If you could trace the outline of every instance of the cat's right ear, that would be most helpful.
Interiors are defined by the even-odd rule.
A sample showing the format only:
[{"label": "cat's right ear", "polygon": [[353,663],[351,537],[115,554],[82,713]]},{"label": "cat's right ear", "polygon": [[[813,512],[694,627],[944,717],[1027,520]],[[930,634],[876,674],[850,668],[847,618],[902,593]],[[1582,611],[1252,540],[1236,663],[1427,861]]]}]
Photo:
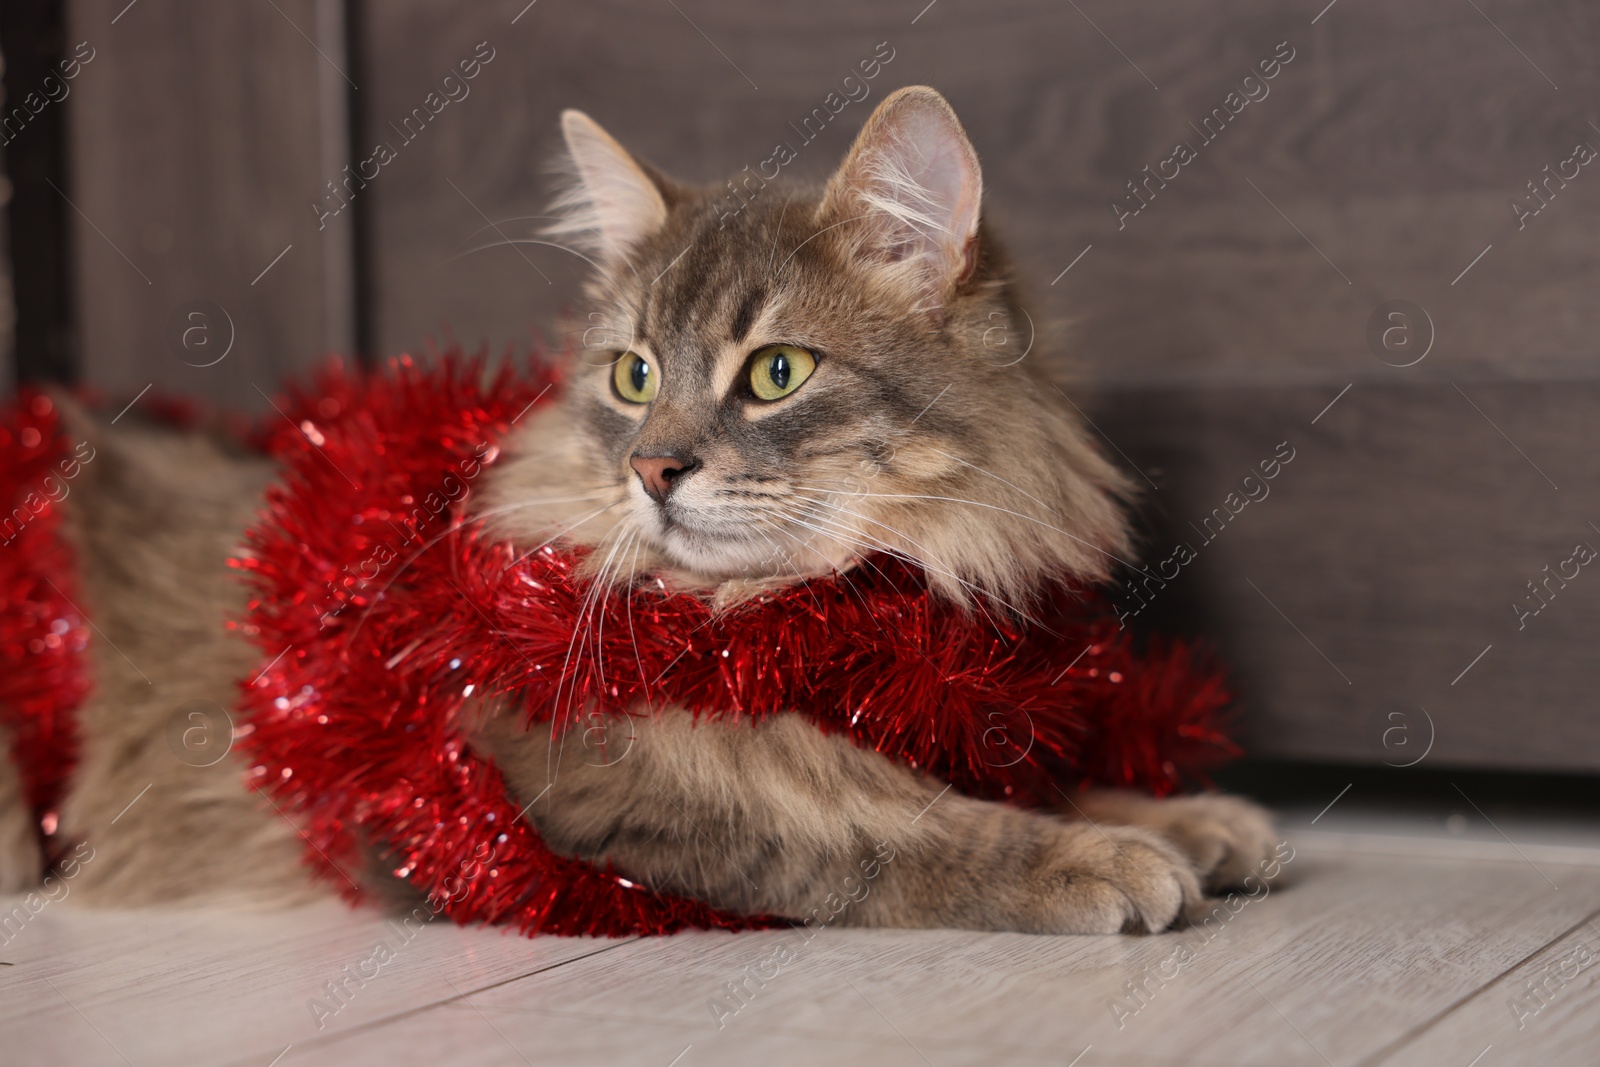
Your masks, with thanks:
[{"label": "cat's right ear", "polygon": [[546,234],[569,239],[605,266],[614,266],[665,223],[667,211],[663,180],[636,160],[598,124],[582,112],[570,108],[562,113],[561,124],[569,156],[566,185],[551,209],[558,220],[544,229]]}]

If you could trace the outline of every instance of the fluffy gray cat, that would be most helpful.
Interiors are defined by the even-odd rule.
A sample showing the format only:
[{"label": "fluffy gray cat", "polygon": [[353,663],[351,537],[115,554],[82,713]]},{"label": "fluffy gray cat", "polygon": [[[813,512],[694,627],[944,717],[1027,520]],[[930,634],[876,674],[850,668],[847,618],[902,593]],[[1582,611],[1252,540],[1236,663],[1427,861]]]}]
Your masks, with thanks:
[{"label": "fluffy gray cat", "polygon": [[[983,340],[998,322],[1017,333],[1020,317],[1004,259],[982,223],[979,162],[957,118],[938,92],[913,86],[884,99],[825,189],[771,187],[733,213],[717,191],[685,187],[638,161],[584,114],[562,116],[572,167],[553,232],[592,261],[590,330],[567,370],[563,402],[536,410],[507,442],[473,503],[501,536],[532,547],[554,536],[591,548],[597,582],[661,573],[724,604],[886,551],[916,561],[944,597],[1022,603],[1050,581],[1099,582],[1129,549],[1125,478],[1098,453],[1036,359],[997,360]],[[1270,860],[1274,837],[1266,814],[1244,801],[1215,795],[1167,800],[1091,791],[1052,815],[942,792],[946,785],[786,713],[756,725],[701,723],[673,708],[616,727],[635,738],[620,761],[572,731],[564,744],[489,706],[472,744],[496,763],[543,839],[558,852],[612,865],[635,881],[735,911],[805,918],[861,869],[876,872],[869,889],[835,920],[860,925],[1083,933],[1164,930],[1213,889],[1237,883]],[[198,698],[226,705],[258,657],[223,620],[242,614],[243,590],[223,562],[237,547],[272,471],[196,436],[99,428],[76,416],[77,430],[100,450],[65,504],[89,612],[103,637],[90,647],[95,693],[81,713],[84,753],[62,813],[61,833],[95,848],[75,872],[74,899],[125,905],[204,899],[271,906],[329,893],[303,870],[299,834],[231,758],[207,769],[180,764],[163,739],[172,710]],[[23,889],[40,878],[41,857],[9,761],[0,760],[0,889]]]}]

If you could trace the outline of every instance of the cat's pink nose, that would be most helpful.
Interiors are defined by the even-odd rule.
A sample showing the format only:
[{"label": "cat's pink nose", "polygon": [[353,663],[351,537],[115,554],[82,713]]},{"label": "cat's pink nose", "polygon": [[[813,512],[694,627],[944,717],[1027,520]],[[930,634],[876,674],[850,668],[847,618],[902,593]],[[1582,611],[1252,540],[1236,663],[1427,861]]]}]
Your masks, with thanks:
[{"label": "cat's pink nose", "polygon": [[678,479],[698,465],[696,461],[685,455],[671,453],[666,455],[646,456],[635,455],[630,458],[630,465],[638,475],[646,492],[659,503],[664,503],[674,487]]}]

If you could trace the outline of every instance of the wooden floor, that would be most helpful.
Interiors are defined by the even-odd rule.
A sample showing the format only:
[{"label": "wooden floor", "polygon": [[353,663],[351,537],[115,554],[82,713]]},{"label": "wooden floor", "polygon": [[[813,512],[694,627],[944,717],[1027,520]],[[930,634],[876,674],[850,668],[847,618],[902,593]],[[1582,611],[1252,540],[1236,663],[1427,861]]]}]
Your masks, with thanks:
[{"label": "wooden floor", "polygon": [[[1339,809],[1283,813],[1294,854],[1287,884],[1202,929],[1136,938],[823,930],[774,976],[746,981],[742,1003],[727,992],[791,933],[707,934],[614,942],[520,937],[433,924],[405,945],[380,918],[331,906],[278,915],[86,911],[66,902],[48,905],[0,947],[0,1063],[63,1065],[495,1065],[542,1064],[684,1067],[808,1064],[956,1065],[1435,1065],[1600,1064],[1600,833],[1592,826],[1452,819],[1450,824]],[[399,951],[340,1000],[325,988],[369,958],[380,939]]]}]

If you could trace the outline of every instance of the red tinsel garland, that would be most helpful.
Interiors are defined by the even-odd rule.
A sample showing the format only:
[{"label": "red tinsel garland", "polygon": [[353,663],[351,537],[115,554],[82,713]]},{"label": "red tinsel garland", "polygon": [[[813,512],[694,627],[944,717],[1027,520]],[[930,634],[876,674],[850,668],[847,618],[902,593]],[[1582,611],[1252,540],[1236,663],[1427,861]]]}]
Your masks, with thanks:
[{"label": "red tinsel garland", "polygon": [[23,393],[0,421],[0,720],[11,734],[13,759],[22,774],[25,796],[50,854],[59,851],[54,842],[60,803],[77,754],[75,712],[88,690],[84,660],[90,628],[78,609],[72,554],[59,534],[60,503],[72,490],[72,481],[94,452],[71,449],[59,426],[59,415],[49,397],[32,391]]},{"label": "red tinsel garland", "polygon": [[[397,870],[455,920],[510,923],[527,932],[611,935],[768,924],[648,890],[615,873],[553,854],[524,819],[495,768],[464,748],[462,716],[470,700],[502,697],[548,728],[585,727],[593,714],[642,713],[669,704],[728,721],[799,710],[819,725],[980,796],[1049,805],[1059,787],[1096,783],[1167,792],[1235,751],[1220,729],[1228,695],[1219,676],[1181,642],[1156,643],[1141,653],[1094,597],[1055,589],[1027,626],[992,606],[968,615],[931,596],[914,568],[881,557],[715,615],[702,599],[651,583],[588,602],[573,553],[548,546],[523,555],[461,520],[465,502],[514,423],[551,391],[550,375],[487,374],[483,362],[453,355],[424,370],[403,358],[382,375],[361,376],[335,367],[294,391],[255,437],[285,468],[239,566],[255,592],[240,628],[264,651],[264,668],[244,681],[237,737],[250,762],[249,783],[271,794],[308,837],[307,861],[346,888],[362,841],[398,855]],[[28,394],[0,424],[0,520],[26,514],[0,536],[0,718],[12,731],[29,798],[47,836],[75,756],[73,711],[87,692],[81,656],[88,637],[50,489],[71,463],[49,398]]]},{"label": "red tinsel garland", "polygon": [[268,661],[244,696],[252,781],[275,796],[309,837],[308,859],[332,876],[356,859],[358,838],[393,849],[399,873],[459,921],[509,922],[528,932],[616,935],[763,923],[646,890],[617,874],[552,854],[520,814],[495,768],[465,749],[462,718],[469,701],[501,697],[553,730],[584,725],[592,714],[635,713],[674,704],[720,720],[752,720],[788,710],[978,796],[1048,805],[1058,784],[1111,783],[1170,793],[1184,777],[1234,752],[1219,726],[1228,697],[1221,679],[1180,643],[1162,643],[1139,654],[1100,603],[1085,595],[1056,589],[1028,626],[993,609],[967,614],[931,596],[917,571],[890,559],[868,559],[848,574],[812,580],[716,616],[703,599],[653,583],[592,598],[572,553],[549,545],[523,555],[462,520],[464,502],[514,422],[550,391],[548,377],[486,372],[481,361],[448,358],[425,370],[403,358],[385,374],[362,378],[330,369],[308,390],[295,390],[263,444],[287,468],[241,560],[256,593],[245,627]]}]

